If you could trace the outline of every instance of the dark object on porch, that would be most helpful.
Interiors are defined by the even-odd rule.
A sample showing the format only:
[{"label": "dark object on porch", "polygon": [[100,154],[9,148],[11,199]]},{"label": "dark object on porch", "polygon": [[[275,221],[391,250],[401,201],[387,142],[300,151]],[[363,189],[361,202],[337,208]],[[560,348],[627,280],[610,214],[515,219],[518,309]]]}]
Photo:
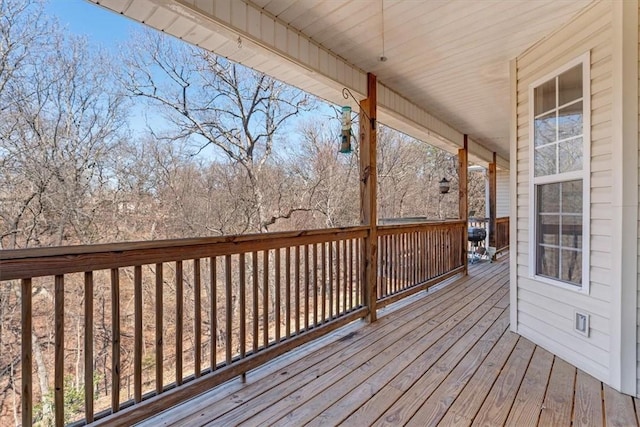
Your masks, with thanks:
[{"label": "dark object on porch", "polygon": [[484,247],[479,247],[481,242],[485,240],[487,234],[485,228],[469,227],[468,230],[468,241],[472,243],[471,260],[472,264],[480,260],[480,257],[484,254],[485,250]]}]

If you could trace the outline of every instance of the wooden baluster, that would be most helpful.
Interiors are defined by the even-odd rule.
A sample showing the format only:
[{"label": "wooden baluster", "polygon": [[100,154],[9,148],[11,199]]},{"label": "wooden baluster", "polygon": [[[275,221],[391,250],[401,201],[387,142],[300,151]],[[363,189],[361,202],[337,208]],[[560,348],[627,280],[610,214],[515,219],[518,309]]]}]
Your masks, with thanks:
[{"label": "wooden baluster", "polygon": [[22,426],[31,426],[33,423],[33,416],[32,412],[33,404],[33,393],[32,376],[33,372],[32,357],[32,278],[21,279],[21,321],[22,325],[21,338],[22,381],[21,389],[22,391],[21,401],[22,421]]},{"label": "wooden baluster", "polygon": [[113,413],[119,411],[120,390],[121,386],[120,379],[120,293],[119,270],[116,268],[111,270],[112,323],[112,390],[111,409]]},{"label": "wooden baluster", "polygon": [[176,264],[176,336],[175,349],[176,361],[175,361],[176,384],[180,386],[183,382],[183,318],[184,314],[183,287],[184,283],[183,270],[183,261],[177,261]]},{"label": "wooden baluster", "polygon": [[340,257],[341,253],[340,242],[339,240],[335,242],[336,246],[335,255],[335,275],[336,279],[335,294],[335,302],[336,304],[335,308],[336,318],[341,314],[340,307],[340,303],[341,297],[340,299],[341,277],[341,266],[340,261],[341,263]]},{"label": "wooden baluster", "polygon": [[329,270],[328,274],[329,284],[329,293],[328,316],[329,319],[333,319],[333,283],[334,285],[333,266],[334,261],[333,252],[333,246],[334,242],[328,242],[328,262]]},{"label": "wooden baluster", "polygon": [[196,378],[200,377],[202,369],[202,330],[201,297],[201,266],[200,259],[197,258],[193,260],[194,278],[194,347],[195,345],[194,354],[194,375]]},{"label": "wooden baluster", "polygon": [[135,266],[134,269],[134,402],[139,403],[142,399],[142,349],[143,345],[142,332],[142,266]]},{"label": "wooden baluster", "polygon": [[391,283],[392,265],[391,257],[392,253],[391,248],[391,236],[387,235],[383,236],[384,256],[384,266],[385,270],[384,279],[384,286],[378,296],[382,297],[389,295]]},{"label": "wooden baluster", "polygon": [[305,311],[304,316],[305,320],[304,322],[305,326],[305,330],[309,330],[309,323],[310,301],[310,280],[309,251],[309,246],[305,245],[303,248],[304,258],[304,282],[305,290],[304,288]]},{"label": "wooden baluster", "polygon": [[[348,290],[348,294],[349,298],[348,305],[350,311],[355,307],[354,303],[353,288],[354,259],[354,239],[348,239],[349,249],[349,271]],[[376,271],[376,278],[378,274]]]},{"label": "wooden baluster", "polygon": [[281,323],[281,249],[275,249],[275,291],[274,295],[275,303],[275,343],[279,342],[281,338],[281,333],[280,329]]},{"label": "wooden baluster", "polygon": [[264,348],[267,348],[269,344],[269,250],[264,250],[263,253],[263,344]]},{"label": "wooden baluster", "polygon": [[327,321],[326,301],[327,295],[327,255],[326,253],[327,249],[326,244],[324,241],[321,245],[321,317],[322,323]]},{"label": "wooden baluster", "polygon": [[348,310],[348,304],[347,300],[348,294],[348,273],[349,275],[348,266],[348,259],[347,255],[348,251],[347,249],[348,241],[343,239],[342,244],[342,254],[343,280],[342,284],[343,306],[343,313],[346,313]]},{"label": "wooden baluster", "polygon": [[286,320],[285,318],[286,337],[289,338],[291,337],[291,252],[290,247],[285,247],[285,256],[286,260],[285,265],[285,292]]},{"label": "wooden baluster", "polygon": [[93,345],[94,334],[93,295],[94,286],[93,277],[93,272],[89,271],[84,273],[85,304],[84,311],[85,324],[84,347],[84,369],[85,415],[87,423],[93,422],[94,418],[94,389],[93,378],[94,374]]},{"label": "wooden baluster", "polygon": [[56,426],[64,426],[64,334],[64,275],[55,275],[55,352],[54,386],[55,416],[55,422]]},{"label": "wooden baluster", "polygon": [[231,255],[225,255],[225,293],[226,299],[225,303],[226,313],[226,340],[225,344],[226,362],[227,366],[231,364],[232,360],[232,316],[233,312],[232,289]]},{"label": "wooden baluster", "polygon": [[210,344],[211,348],[210,355],[210,359],[211,371],[214,371],[217,367],[217,338],[218,334],[217,311],[217,257],[210,257],[210,321],[211,329]]},{"label": "wooden baluster", "polygon": [[253,353],[257,352],[258,348],[259,334],[259,288],[258,265],[258,254],[254,251],[252,254],[252,283],[253,297],[252,301],[253,305],[253,313],[252,317],[253,335],[252,337],[253,341]]},{"label": "wooden baluster", "polygon": [[155,266],[155,338],[155,354],[156,370],[155,374],[156,380],[156,394],[162,393],[164,387],[163,378],[164,367],[163,352],[163,278],[163,264],[158,262]]},{"label": "wooden baluster", "polygon": [[318,325],[318,245],[313,243],[313,279],[314,277],[313,284],[313,323],[314,327]]},{"label": "wooden baluster", "polygon": [[357,305],[359,306],[363,304],[364,298],[364,289],[362,285],[362,278],[361,267],[363,263],[363,255],[361,246],[362,238],[358,238],[356,241],[356,252],[357,256],[356,267],[356,272],[357,294]]},{"label": "wooden baluster", "polygon": [[263,326],[262,331],[262,344],[266,349],[269,345],[269,249],[262,251],[262,322]]},{"label": "wooden baluster", "polygon": [[246,354],[246,268],[245,253],[239,253],[239,299],[240,297],[239,305],[240,317],[239,321],[240,347],[240,358],[243,359]]},{"label": "wooden baluster", "polygon": [[295,246],[295,268],[294,275],[295,297],[295,329],[296,333],[300,333],[300,246]]}]

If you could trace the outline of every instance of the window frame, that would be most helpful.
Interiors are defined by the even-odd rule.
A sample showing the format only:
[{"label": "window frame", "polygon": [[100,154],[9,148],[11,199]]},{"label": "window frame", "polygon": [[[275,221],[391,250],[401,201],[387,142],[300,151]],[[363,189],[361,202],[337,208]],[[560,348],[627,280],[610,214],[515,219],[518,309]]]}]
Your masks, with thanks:
[{"label": "window frame", "polygon": [[[529,159],[529,181],[528,186],[529,196],[529,278],[541,282],[584,294],[589,294],[590,288],[590,203],[591,123],[591,92],[590,69],[590,51],[583,54],[566,63],[540,78],[529,84],[528,95],[529,145],[528,149]],[[582,156],[583,162],[581,170],[559,173],[535,177],[535,170],[535,95],[535,89],[545,83],[577,65],[582,65],[582,105],[583,111],[582,124],[583,128],[582,139]],[[538,259],[537,254],[538,208],[537,185],[572,181],[573,180],[582,180],[582,285],[571,284],[564,281],[537,274]],[[557,88],[555,94],[556,98],[555,109],[559,108],[557,100],[558,95]]]}]

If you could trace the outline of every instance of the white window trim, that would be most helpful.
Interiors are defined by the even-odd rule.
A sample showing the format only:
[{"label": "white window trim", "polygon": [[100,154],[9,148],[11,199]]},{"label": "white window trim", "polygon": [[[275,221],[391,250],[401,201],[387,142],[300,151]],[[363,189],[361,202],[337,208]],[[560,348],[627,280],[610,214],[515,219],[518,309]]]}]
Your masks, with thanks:
[{"label": "white window trim", "polygon": [[[529,122],[529,268],[529,278],[543,283],[588,295],[590,291],[590,197],[591,190],[590,179],[591,151],[591,105],[590,52],[587,52],[531,83],[528,90],[529,102],[528,118]],[[549,176],[535,177],[534,168],[535,148],[534,139],[534,89],[549,80],[582,63],[583,78],[583,171],[569,172]],[[582,282],[581,286],[574,285],[558,280],[536,274],[537,258],[536,260],[537,202],[535,184],[553,183],[572,179],[583,179],[583,227],[582,250]]]}]

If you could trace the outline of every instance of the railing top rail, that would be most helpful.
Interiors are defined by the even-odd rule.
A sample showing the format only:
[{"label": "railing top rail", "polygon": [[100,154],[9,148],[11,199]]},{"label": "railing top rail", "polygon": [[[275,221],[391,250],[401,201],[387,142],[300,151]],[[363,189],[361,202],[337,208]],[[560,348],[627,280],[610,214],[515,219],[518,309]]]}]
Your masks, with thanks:
[{"label": "railing top rail", "polygon": [[432,228],[447,227],[455,228],[457,226],[462,226],[467,223],[463,220],[446,220],[444,221],[420,222],[419,223],[407,224],[382,225],[377,227],[378,235],[385,235],[404,232],[419,231]]},{"label": "railing top rail", "polygon": [[366,237],[368,227],[358,226],[354,227],[243,235],[136,242],[59,247],[6,250],[0,251],[0,281],[115,268],[175,261],[288,247],[292,246]]}]

